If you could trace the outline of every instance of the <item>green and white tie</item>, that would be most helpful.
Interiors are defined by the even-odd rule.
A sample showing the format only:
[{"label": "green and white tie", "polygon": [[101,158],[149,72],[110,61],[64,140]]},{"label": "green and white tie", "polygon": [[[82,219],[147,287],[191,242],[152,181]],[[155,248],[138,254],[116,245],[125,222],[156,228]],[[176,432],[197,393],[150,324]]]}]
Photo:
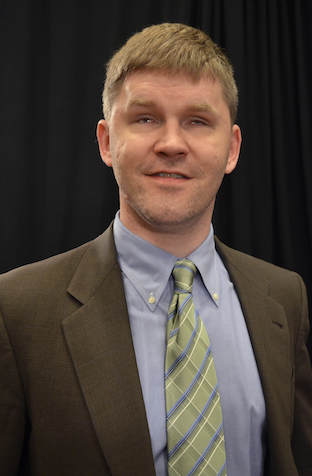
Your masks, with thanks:
[{"label": "green and white tie", "polygon": [[174,296],[169,310],[167,326],[167,347],[165,367],[166,406],[167,422],[168,476],[196,476],[200,475],[211,476],[226,476],[226,461],[221,406],[216,374],[209,339],[204,325],[195,308],[192,293],[193,280],[197,270],[195,265],[187,259],[177,261],[173,271],[175,286]]}]

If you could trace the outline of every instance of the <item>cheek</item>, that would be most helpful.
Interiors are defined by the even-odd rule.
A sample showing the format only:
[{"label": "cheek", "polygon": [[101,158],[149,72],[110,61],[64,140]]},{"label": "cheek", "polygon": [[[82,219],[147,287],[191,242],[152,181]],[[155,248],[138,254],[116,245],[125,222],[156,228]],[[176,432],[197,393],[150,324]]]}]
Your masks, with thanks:
[{"label": "cheek", "polygon": [[110,143],[112,156],[113,157],[118,160],[125,160],[129,157],[135,156],[136,152],[142,148],[142,138],[136,136],[128,132],[121,131],[121,132],[116,131],[111,138],[111,145]]},{"label": "cheek", "polygon": [[122,168],[123,164],[124,161],[128,154],[127,153],[127,149],[126,144],[123,140],[117,139],[119,140],[115,140],[114,137],[113,137],[110,143],[111,158],[112,160],[113,168],[116,169]]},{"label": "cheek", "polygon": [[228,160],[230,152],[230,145],[227,141],[222,143],[222,141],[217,144],[216,144],[214,148],[213,161],[214,167],[217,172],[217,169],[220,173],[224,173],[228,163]]},{"label": "cheek", "polygon": [[112,165],[115,177],[118,184],[120,188],[124,189],[128,187],[133,181],[139,167],[136,158],[137,155],[131,146],[130,148],[128,142],[124,142],[118,141],[118,144],[115,143],[112,149]]}]

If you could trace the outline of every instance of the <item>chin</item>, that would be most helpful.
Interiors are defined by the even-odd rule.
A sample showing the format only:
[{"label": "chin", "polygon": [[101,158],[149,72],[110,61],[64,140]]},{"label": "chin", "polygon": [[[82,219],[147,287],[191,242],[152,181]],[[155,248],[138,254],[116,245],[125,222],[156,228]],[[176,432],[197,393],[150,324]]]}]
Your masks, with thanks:
[{"label": "chin", "polygon": [[140,220],[144,222],[144,226],[149,228],[156,232],[167,233],[173,233],[182,232],[188,230],[193,227],[198,220],[202,215],[194,213],[194,211],[190,214],[183,214],[179,215],[174,211],[168,211],[164,210],[161,214],[159,213],[152,213],[146,209],[145,211],[141,210],[140,215]]}]

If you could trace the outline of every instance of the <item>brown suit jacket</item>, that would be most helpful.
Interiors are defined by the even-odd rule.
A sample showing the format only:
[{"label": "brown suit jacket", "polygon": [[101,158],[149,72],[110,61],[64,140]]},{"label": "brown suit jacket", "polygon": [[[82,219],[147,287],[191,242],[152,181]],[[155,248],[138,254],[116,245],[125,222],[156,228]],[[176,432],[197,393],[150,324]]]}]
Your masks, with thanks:
[{"label": "brown suit jacket", "polygon": [[[60,476],[64,475],[87,476],[155,476],[151,445],[132,341],[120,269],[117,262],[111,226],[105,233],[93,241],[67,253],[9,272],[0,278],[0,475]],[[278,476],[312,475],[312,383],[311,368],[305,343],[308,330],[307,304],[304,286],[298,275],[230,249],[216,240],[218,250],[231,276],[241,302],[258,365],[267,407],[268,435],[268,447],[265,475]]]}]

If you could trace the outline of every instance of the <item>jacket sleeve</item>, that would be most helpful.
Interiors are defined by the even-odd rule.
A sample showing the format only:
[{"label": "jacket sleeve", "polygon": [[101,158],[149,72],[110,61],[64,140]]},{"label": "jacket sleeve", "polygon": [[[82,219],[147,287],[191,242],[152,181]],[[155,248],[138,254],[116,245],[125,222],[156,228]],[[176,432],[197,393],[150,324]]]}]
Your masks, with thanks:
[{"label": "jacket sleeve", "polygon": [[22,451],[26,422],[26,416],[24,395],[14,355],[9,338],[1,312],[0,313],[0,408],[0,472],[1,476],[13,476],[18,474],[18,469]]},{"label": "jacket sleeve", "polygon": [[312,472],[312,375],[310,359],[306,344],[309,331],[309,322],[307,300],[305,286],[300,277],[302,302],[301,309],[301,319],[295,347],[295,384],[294,407],[294,422],[292,438],[292,445],[295,462],[300,476],[311,476]]}]

